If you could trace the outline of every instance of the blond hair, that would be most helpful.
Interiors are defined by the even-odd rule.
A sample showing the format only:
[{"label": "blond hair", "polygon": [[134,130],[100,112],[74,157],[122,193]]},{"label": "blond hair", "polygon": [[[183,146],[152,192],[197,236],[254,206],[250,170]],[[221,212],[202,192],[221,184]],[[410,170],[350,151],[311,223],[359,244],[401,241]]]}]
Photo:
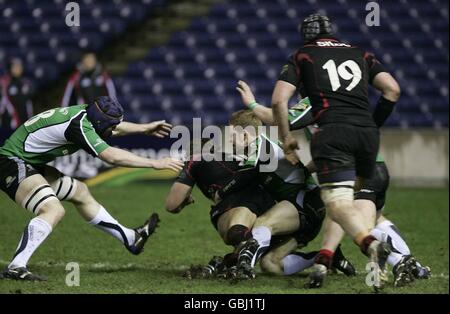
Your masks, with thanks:
[{"label": "blond hair", "polygon": [[253,111],[246,109],[245,109],[233,112],[229,121],[229,124],[235,126],[240,126],[243,128],[245,128],[249,126],[253,127],[256,129],[261,126],[263,125],[261,120],[253,113]]}]

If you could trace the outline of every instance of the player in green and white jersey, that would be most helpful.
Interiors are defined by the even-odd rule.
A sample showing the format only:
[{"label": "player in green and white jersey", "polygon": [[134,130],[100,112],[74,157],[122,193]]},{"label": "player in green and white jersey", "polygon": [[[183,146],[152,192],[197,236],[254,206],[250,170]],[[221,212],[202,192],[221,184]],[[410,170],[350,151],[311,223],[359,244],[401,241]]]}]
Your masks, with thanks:
[{"label": "player in green and white jersey", "polygon": [[138,254],[142,251],[145,243],[156,227],[159,217],[155,213],[140,227],[134,229],[126,228],[111,216],[92,196],[84,183],[64,175],[55,168],[45,165],[57,157],[72,154],[81,148],[106,162],[117,166],[180,170],[183,164],[181,161],[170,158],[155,160],[140,157],[124,150],[109,146],[105,141],[108,137],[139,133],[161,137],[167,136],[172,126],[162,121],[145,124],[138,124],[123,122],[123,107],[115,100],[104,96],[97,98],[92,104],[52,109],[30,118],[11,135],[0,149],[0,188],[14,201],[35,215],[26,227],[11,263],[0,276],[2,278],[21,280],[45,280],[44,277],[31,273],[27,268],[27,264],[32,255],[48,236],[64,215],[64,208],[60,202],[65,200],[73,203],[82,217],[92,225],[108,233],[122,242],[131,253]]},{"label": "player in green and white jersey", "polygon": [[[229,122],[232,129],[232,136],[234,147],[238,150],[245,150],[245,161],[241,167],[258,168],[258,181],[264,188],[277,202],[274,206],[256,219],[251,231],[252,237],[240,247],[238,261],[238,271],[253,277],[252,270],[263,253],[270,251],[261,258],[261,267],[267,272],[278,274],[292,274],[293,269],[300,270],[312,265],[314,261],[314,253],[306,263],[303,256],[292,254],[297,248],[306,246],[308,242],[314,239],[320,231],[325,214],[324,205],[320,197],[320,189],[305,166],[301,163],[294,166],[286,159],[282,148],[277,139],[273,141],[265,133],[258,133],[257,127],[261,125],[261,120],[248,110],[241,110],[233,114]],[[239,191],[247,182],[242,178],[238,177],[218,191],[220,197]],[[341,268],[336,262],[335,267],[348,274],[354,274],[354,268],[346,261],[347,269]],[[249,171],[242,171],[242,176],[246,176]],[[345,260],[342,254],[341,262]],[[278,236],[283,236],[281,240]]]},{"label": "player in green and white jersey", "polygon": [[[372,224],[369,228],[372,235],[380,241],[391,243],[393,250],[386,261],[393,267],[394,279],[394,285],[401,286],[415,279],[429,279],[430,271],[429,267],[423,266],[412,256],[409,248],[398,229],[393,223],[383,216],[382,211],[384,207],[386,194],[389,184],[389,175],[387,167],[382,156],[378,154],[374,175],[370,179],[366,179],[361,189],[355,193],[355,206],[360,209]],[[313,271],[310,278],[309,287],[321,287],[326,273],[326,269],[330,267],[336,249],[344,236],[344,230],[327,216],[325,223],[325,230],[322,245],[322,249],[316,257],[316,262],[326,267],[325,271]],[[315,130],[314,119],[310,111],[311,105],[308,98],[303,98],[295,105],[289,109],[288,114],[291,130],[304,129],[306,137],[309,141]],[[238,90],[241,94],[244,104],[251,109],[265,124],[274,124],[272,109],[256,103],[255,98],[249,86],[244,82],[240,80]],[[309,171],[314,172],[314,166],[311,162],[307,167]]]}]

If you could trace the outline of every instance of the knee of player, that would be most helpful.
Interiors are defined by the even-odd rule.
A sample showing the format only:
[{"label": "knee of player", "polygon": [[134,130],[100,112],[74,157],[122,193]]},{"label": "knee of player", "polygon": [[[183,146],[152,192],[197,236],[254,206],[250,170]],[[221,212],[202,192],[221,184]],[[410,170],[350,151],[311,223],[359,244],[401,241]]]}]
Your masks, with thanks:
[{"label": "knee of player", "polygon": [[75,197],[76,195],[79,190],[79,186],[83,183],[79,181],[68,176],[62,176],[56,181],[52,183],[52,187],[54,191],[54,192],[60,201],[72,201]]},{"label": "knee of player", "polygon": [[76,180],[77,189],[76,190],[75,195],[85,195],[89,194],[90,196],[90,193],[87,185],[83,182]]},{"label": "knee of player", "polygon": [[240,244],[242,242],[248,240],[251,236],[251,230],[247,227],[243,225],[237,224],[230,227],[227,232],[224,241],[227,245],[231,245],[236,246]]},{"label": "knee of player", "polygon": [[62,220],[65,214],[65,210],[63,206],[58,202],[60,201],[53,201],[55,202],[50,202],[42,206],[37,214],[38,216],[40,215],[44,215],[48,217],[55,223],[52,224],[55,224],[61,220]]},{"label": "knee of player", "polygon": [[81,203],[87,202],[92,196],[91,195],[88,186],[83,182],[76,180],[74,180],[76,186],[75,187],[76,189],[74,194],[73,195],[70,200],[74,202]]},{"label": "knee of player", "polygon": [[253,223],[253,228],[259,227],[262,226],[269,227],[267,228],[271,229],[271,219],[263,215],[261,216],[260,216],[256,219],[254,225]]},{"label": "knee of player", "polygon": [[271,254],[269,253],[262,257],[260,261],[260,265],[263,272],[270,274],[279,275],[283,274],[281,262],[282,261],[277,259]]}]

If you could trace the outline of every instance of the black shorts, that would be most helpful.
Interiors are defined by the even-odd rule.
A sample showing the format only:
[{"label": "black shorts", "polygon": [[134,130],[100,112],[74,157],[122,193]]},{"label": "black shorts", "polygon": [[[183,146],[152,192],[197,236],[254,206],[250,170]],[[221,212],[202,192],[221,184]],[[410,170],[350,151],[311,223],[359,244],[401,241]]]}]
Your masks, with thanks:
[{"label": "black shorts", "polygon": [[9,157],[0,155],[0,189],[6,193],[12,200],[15,200],[15,196],[17,191],[20,184],[24,179],[36,174],[40,174],[40,171],[31,165],[25,162],[17,157]]},{"label": "black shorts", "polygon": [[300,246],[306,246],[311,241],[316,238],[320,231],[326,214],[325,207],[320,194],[320,188],[318,187],[305,193],[302,201],[298,198],[295,200],[288,200],[293,204],[294,204],[298,211],[300,223],[300,227],[293,235]]},{"label": "black shorts", "polygon": [[355,200],[359,199],[368,200],[372,201],[376,206],[376,211],[381,211],[385,204],[386,195],[389,184],[390,178],[388,170],[386,164],[383,162],[377,162],[373,176],[368,179],[365,179],[361,190],[355,193]]},{"label": "black shorts", "polygon": [[370,178],[374,171],[376,159],[379,147],[379,129],[372,127],[360,127],[351,125],[337,124],[327,124],[320,126],[313,135],[310,148],[312,157],[316,167],[319,181],[320,184],[347,181],[354,181],[356,175],[365,178]]},{"label": "black shorts", "polygon": [[252,185],[236,193],[231,194],[217,204],[211,207],[210,215],[211,221],[215,228],[217,229],[217,223],[220,216],[227,211],[233,208],[240,207],[245,207],[247,208],[258,216],[262,215],[264,213],[276,204],[271,196],[263,188],[258,185]]}]

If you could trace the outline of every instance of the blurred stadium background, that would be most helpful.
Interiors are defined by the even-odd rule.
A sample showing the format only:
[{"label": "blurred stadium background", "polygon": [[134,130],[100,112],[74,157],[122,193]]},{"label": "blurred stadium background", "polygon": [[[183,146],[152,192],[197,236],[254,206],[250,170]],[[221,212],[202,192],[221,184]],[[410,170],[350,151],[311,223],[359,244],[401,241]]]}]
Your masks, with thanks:
[{"label": "blurred stadium background", "polygon": [[[9,64],[12,59],[20,58],[25,71],[23,75],[33,87],[28,94],[35,113],[60,105],[69,82],[84,52],[93,51],[114,83],[118,98],[126,109],[126,120],[138,122],[165,119],[176,125],[192,125],[192,117],[201,117],[203,124],[225,124],[231,112],[244,108],[235,89],[237,80],[242,79],[250,83],[260,103],[270,105],[271,93],[279,72],[289,55],[301,44],[297,26],[304,17],[314,12],[326,13],[335,22],[338,37],[375,53],[400,83],[403,92],[395,111],[382,131],[382,151],[396,185],[420,186],[415,188],[394,187],[389,194],[388,215],[396,221],[419,258],[432,267],[433,280],[417,283],[412,289],[388,290],[403,293],[448,292],[448,192],[446,188],[428,189],[429,186],[448,186],[448,126],[449,106],[448,83],[449,44],[448,33],[448,2],[444,0],[419,0],[377,1],[381,10],[380,26],[368,27],[365,23],[367,1],[355,0],[175,0],[78,0],[81,11],[80,27],[70,27],[65,24],[67,0],[0,0],[0,95],[0,146],[13,129],[6,118],[15,92],[10,86]],[[180,271],[192,263],[204,263],[214,254],[222,254],[226,249],[207,220],[208,202],[194,190],[197,201],[193,208],[174,218],[162,210],[168,183],[141,184],[143,180],[168,179],[174,174],[146,170],[110,169],[82,152],[58,161],[57,165],[69,175],[77,175],[73,165],[86,165],[106,171],[89,180],[95,196],[126,224],[137,225],[150,209],[160,212],[164,227],[159,229],[148,252],[138,260],[123,253],[123,249],[111,239],[101,236],[81,222],[74,211],[68,210],[65,224],[56,230],[48,245],[40,249],[32,264],[33,269],[50,275],[51,281],[44,288],[11,283],[0,285],[0,293],[45,292],[139,292],[180,292],[309,293],[299,289],[301,282],[291,279],[262,277],[258,284],[246,283],[239,287],[213,282],[193,285],[180,279]],[[6,265],[27,216],[2,193],[0,197],[1,244],[0,249],[0,265]],[[130,149],[144,156],[167,154],[171,141],[136,136],[112,140],[113,144]],[[88,273],[81,287],[69,288],[62,280],[66,261],[79,261]],[[351,280],[337,278],[324,289],[329,293],[367,293],[362,277]],[[361,271],[364,260],[348,241],[343,244]],[[306,162],[309,157],[307,144],[303,142],[301,153]],[[96,172],[86,171],[83,176],[90,177]],[[375,104],[377,97],[373,92],[370,101]]]},{"label": "blurred stadium background", "polygon": [[[118,98],[127,110],[126,119],[138,122],[166,119],[174,124],[192,125],[192,117],[201,117],[204,124],[225,124],[231,112],[243,108],[234,86],[239,78],[250,82],[260,102],[269,105],[272,90],[278,74],[288,55],[301,45],[297,27],[302,18],[313,12],[326,13],[333,19],[339,37],[376,54],[399,81],[403,92],[395,111],[383,131],[382,146],[394,180],[401,183],[416,184],[448,184],[448,125],[449,105],[448,82],[448,2],[443,0],[419,0],[379,1],[381,12],[381,26],[368,27],[365,23],[367,2],[356,0],[327,1],[323,0],[234,0],[230,1],[210,0],[185,1],[155,0],[82,0],[78,1],[81,10],[80,27],[68,27],[65,22],[67,1],[59,0],[0,0],[0,71],[6,75],[9,59],[18,57],[23,61],[26,77],[34,88],[32,97],[35,113],[59,105],[62,100],[65,87],[83,52],[88,50],[95,52],[115,83]],[[168,143],[143,141],[139,139],[116,142],[149,155],[156,154]],[[1,142],[10,132],[9,125],[1,125]],[[95,164],[89,157],[79,154],[74,157]],[[370,98],[374,104],[377,97],[373,92]]]}]

